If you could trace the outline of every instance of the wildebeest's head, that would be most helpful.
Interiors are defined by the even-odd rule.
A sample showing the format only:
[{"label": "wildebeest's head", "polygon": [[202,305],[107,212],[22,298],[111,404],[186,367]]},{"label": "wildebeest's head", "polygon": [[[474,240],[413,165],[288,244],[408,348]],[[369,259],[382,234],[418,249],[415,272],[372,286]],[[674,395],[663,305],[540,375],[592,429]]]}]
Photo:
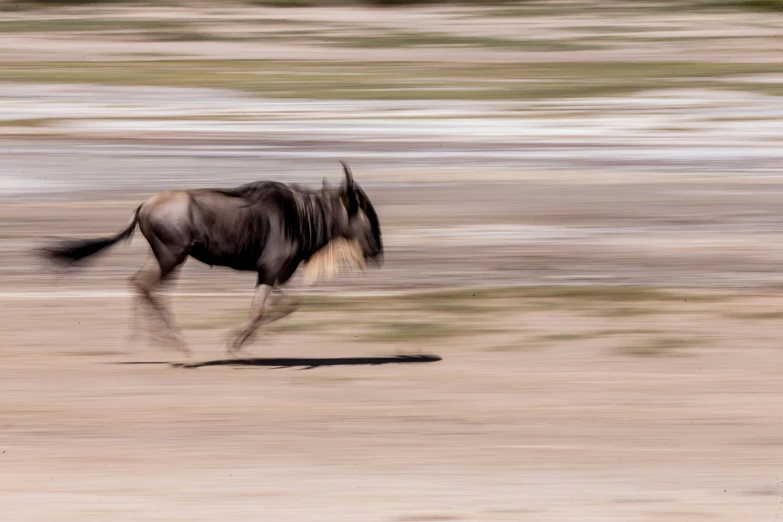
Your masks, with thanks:
[{"label": "wildebeest's head", "polygon": [[366,194],[354,180],[350,168],[342,161],[345,174],[345,179],[338,191],[339,199],[346,211],[346,218],[340,228],[339,235],[347,239],[358,241],[361,246],[363,255],[366,260],[370,260],[380,263],[383,258],[383,248],[379,220],[374,208]]}]

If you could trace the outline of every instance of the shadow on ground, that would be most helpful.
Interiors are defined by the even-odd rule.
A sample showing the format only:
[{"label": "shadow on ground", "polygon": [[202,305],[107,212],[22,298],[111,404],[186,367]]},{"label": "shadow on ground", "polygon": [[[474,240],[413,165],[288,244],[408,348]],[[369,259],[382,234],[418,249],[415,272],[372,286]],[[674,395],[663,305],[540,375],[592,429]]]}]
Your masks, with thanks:
[{"label": "shadow on ground", "polygon": [[222,366],[245,367],[261,366],[265,367],[280,368],[302,367],[304,369],[310,369],[327,366],[372,365],[416,363],[427,363],[440,361],[441,357],[434,355],[399,355],[387,357],[352,357],[330,358],[261,358],[225,359],[193,363],[172,364],[176,367],[193,369],[208,366]]},{"label": "shadow on ground", "polygon": [[435,355],[399,355],[384,357],[350,357],[328,358],[258,358],[224,359],[193,363],[174,363],[150,361],[132,361],[117,363],[125,365],[160,364],[169,364],[174,367],[192,369],[210,366],[255,367],[287,368],[298,367],[305,369],[330,366],[371,365],[422,363],[428,363],[442,361],[442,357]]}]

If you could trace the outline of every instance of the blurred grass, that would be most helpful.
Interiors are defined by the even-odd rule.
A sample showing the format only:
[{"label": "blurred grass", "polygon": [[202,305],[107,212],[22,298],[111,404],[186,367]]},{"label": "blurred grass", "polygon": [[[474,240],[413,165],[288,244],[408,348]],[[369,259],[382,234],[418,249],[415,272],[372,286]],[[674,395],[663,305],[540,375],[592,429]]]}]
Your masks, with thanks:
[{"label": "blurred grass", "polygon": [[535,286],[529,287],[485,288],[469,290],[461,290],[421,293],[399,298],[419,302],[435,302],[447,300],[464,299],[530,299],[541,298],[607,302],[680,301],[686,300],[699,301],[709,301],[717,298],[711,296],[664,290],[654,288],[633,286]]},{"label": "blurred grass", "polygon": [[[225,21],[213,21],[208,24],[191,19],[181,21],[97,18],[50,18],[46,19],[0,20],[0,34],[41,34],[62,33],[68,35],[88,33],[92,36],[116,39],[120,37],[134,41],[144,40],[163,41],[259,41],[279,44],[284,42],[359,48],[465,47],[479,48],[524,49],[543,51],[557,51],[601,48],[597,43],[573,43],[566,40],[507,38],[448,34],[443,32],[397,31],[361,24],[348,24],[338,29],[329,29],[330,24],[320,28],[311,27],[312,22],[304,20],[268,19],[248,19],[238,32],[235,25]],[[303,27],[298,29],[281,29],[290,25]]]},{"label": "blurred grass", "polygon": [[[646,314],[710,313],[720,315],[726,312],[713,306],[732,296],[684,292],[645,287],[624,286],[528,287],[463,289],[390,296],[355,297],[325,296],[301,296],[299,310],[281,320],[261,328],[259,334],[301,335],[372,344],[418,344],[436,342],[443,346],[456,340],[467,338],[491,351],[526,349],[544,349],[576,341],[594,341],[589,348],[614,349],[618,354],[644,357],[682,355],[682,350],[707,341],[699,330],[685,327],[673,337],[665,337],[674,333],[659,320],[615,321],[623,310],[642,311]],[[236,330],[247,320],[247,309],[233,307],[220,313],[185,317],[181,324],[185,330]],[[746,320],[758,317],[738,317],[728,318]],[[539,324],[540,318],[546,318],[546,323]],[[568,323],[577,317],[578,323]],[[647,308],[638,307],[647,302]]]},{"label": "blurred grass", "polygon": [[643,329],[615,329],[609,330],[590,331],[575,333],[551,334],[543,335],[536,337],[537,340],[544,341],[570,341],[596,339],[617,336],[628,336],[647,335],[661,333],[657,330]]},{"label": "blurred grass", "polygon": [[770,312],[734,312],[726,314],[726,317],[734,319],[747,320],[778,320],[783,319],[783,311],[772,311]]},{"label": "blurred grass", "polygon": [[610,308],[604,308],[596,312],[597,314],[605,317],[624,318],[634,317],[648,315],[652,315],[664,313],[664,310],[650,308],[628,307],[616,308],[618,307],[612,307]]},{"label": "blurred grass", "polygon": [[49,119],[35,118],[31,118],[29,119],[22,119],[4,120],[0,119],[0,127],[22,127],[35,128],[44,127],[53,120]]},{"label": "blurred grass", "polygon": [[700,344],[704,341],[697,339],[660,338],[655,339],[647,339],[633,344],[627,345],[621,348],[621,353],[627,355],[643,357],[678,356],[684,355],[681,350]]},{"label": "blurred grass", "polygon": [[460,65],[456,64],[406,62],[358,63],[291,62],[267,60],[178,60],[132,61],[0,63],[0,81],[75,83],[213,88],[238,90],[265,97],[327,99],[438,99],[513,100],[625,95],[649,89],[702,87],[762,91],[774,94],[783,92],[783,85],[742,82],[728,83],[732,77],[779,72],[776,64],[677,62],[621,62],[520,64],[510,63]]},{"label": "blurred grass", "polygon": [[629,310],[640,313],[664,313],[660,310],[639,308],[639,303],[710,303],[722,300],[719,296],[662,290],[653,288],[630,286],[587,286],[581,287],[535,286],[531,287],[486,288],[415,293],[397,296],[354,298],[326,297],[308,297],[303,300],[299,311],[372,312],[378,310],[388,310],[447,315],[470,315],[494,313],[504,310],[516,311],[579,308],[591,310],[598,304],[601,311],[615,313],[621,310]]},{"label": "blurred grass", "polygon": [[348,338],[358,342],[392,343],[397,342],[420,341],[451,338],[461,336],[492,332],[493,331],[480,327],[433,320],[424,321],[420,320],[412,320],[408,321],[393,321],[373,324],[369,327],[357,331]]},{"label": "blurred grass", "polygon": [[[353,6],[360,5],[380,7],[417,6],[453,4],[490,6],[495,5],[520,5],[530,3],[537,3],[530,0],[239,0],[234,5],[293,8],[308,7]],[[147,0],[0,0],[0,9],[27,9],[39,7],[83,6],[87,5],[106,6],[126,5],[147,6],[172,6],[187,7],[190,2],[186,0],[161,0],[157,1]]]},{"label": "blurred grass", "polygon": [[[588,9],[592,12],[619,13],[631,11],[635,13],[647,13],[686,12],[690,11],[697,13],[707,9],[714,11],[780,12],[783,8],[783,4],[778,0],[625,0],[621,2],[591,1],[582,2],[576,1],[570,2],[512,0],[487,11],[493,15],[502,17],[515,16],[534,16],[538,14],[551,15],[553,10]],[[481,4],[480,0],[461,2],[457,0],[455,4],[462,3],[466,4],[473,3]],[[420,0],[420,4],[428,4],[428,0]],[[494,4],[490,2],[486,3],[490,6]]]},{"label": "blurred grass", "polygon": [[718,8],[722,7],[727,8],[732,8],[745,10],[762,11],[783,11],[783,3],[779,0],[708,0],[703,2],[699,2],[714,8]]},{"label": "blurred grass", "polygon": [[[638,313],[638,304],[646,302],[659,304],[680,302],[711,303],[721,299],[717,296],[694,294],[640,287],[512,287],[418,293],[396,296],[347,298],[337,297],[310,296],[303,298],[297,313],[271,326],[271,331],[280,332],[346,330],[356,330],[357,340],[383,342],[499,332],[491,327],[496,318],[505,318],[522,313],[553,310],[585,311],[611,317],[622,316],[621,310],[631,310]],[[562,334],[568,336],[572,335],[600,337],[639,333],[643,330],[614,330],[601,330],[587,334]],[[667,313],[667,308],[652,308],[643,309],[645,314]]]},{"label": "blurred grass", "polygon": [[[240,4],[270,7],[317,7],[363,5],[382,7],[442,5],[447,4],[462,5],[525,7],[539,8],[551,6],[563,9],[601,6],[599,2],[550,2],[538,0],[243,0]],[[654,10],[669,9],[690,10],[708,8],[722,8],[746,10],[779,11],[783,8],[778,0],[625,0],[619,7]],[[123,5],[134,4],[138,6],[153,5],[187,6],[189,1],[166,0],[155,2],[148,0],[0,0],[0,7],[9,8],[92,5]],[[604,3],[604,7],[613,5]]]},{"label": "blurred grass", "polygon": [[[176,41],[267,41],[271,43],[289,42],[346,47],[369,48],[403,48],[429,46],[446,47],[454,46],[526,49],[555,51],[598,48],[598,45],[589,44],[580,45],[561,40],[538,40],[458,35],[436,32],[425,32],[381,30],[377,27],[352,24],[337,30],[311,28],[308,20],[264,19],[250,19],[243,22],[249,26],[237,32],[235,26],[225,21],[206,24],[192,20],[182,21],[98,18],[50,18],[46,19],[34,19],[0,20],[0,34],[44,34],[55,33],[76,34],[89,33],[93,36],[106,37],[123,37],[133,40]],[[307,27],[299,29],[282,29],[278,27],[292,24]],[[345,30],[361,34],[346,35]]]},{"label": "blurred grass", "polygon": [[546,51],[556,51],[598,49],[600,45],[577,44],[561,40],[546,40],[542,39],[530,40],[490,37],[464,36],[453,35],[442,33],[408,32],[389,32],[384,34],[372,34],[357,36],[346,36],[330,35],[322,38],[323,43],[348,47],[371,48],[388,48],[452,46],[469,47],[481,47]]},{"label": "blurred grass", "polygon": [[46,19],[30,19],[0,20],[0,34],[6,33],[38,33],[61,32],[93,32],[120,31],[167,30],[179,29],[187,27],[187,23],[167,20],[146,20],[130,19],[126,20],[116,19],[94,18],[48,18]]}]

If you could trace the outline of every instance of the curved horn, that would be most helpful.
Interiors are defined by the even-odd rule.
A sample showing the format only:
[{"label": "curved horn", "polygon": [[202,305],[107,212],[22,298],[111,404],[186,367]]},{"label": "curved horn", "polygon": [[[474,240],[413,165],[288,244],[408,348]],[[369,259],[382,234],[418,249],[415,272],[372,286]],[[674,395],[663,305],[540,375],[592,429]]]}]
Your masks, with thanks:
[{"label": "curved horn", "polygon": [[350,167],[345,163],[345,162],[341,161],[340,162],[343,167],[346,177],[346,184],[348,188],[352,188],[354,184],[354,181]]}]

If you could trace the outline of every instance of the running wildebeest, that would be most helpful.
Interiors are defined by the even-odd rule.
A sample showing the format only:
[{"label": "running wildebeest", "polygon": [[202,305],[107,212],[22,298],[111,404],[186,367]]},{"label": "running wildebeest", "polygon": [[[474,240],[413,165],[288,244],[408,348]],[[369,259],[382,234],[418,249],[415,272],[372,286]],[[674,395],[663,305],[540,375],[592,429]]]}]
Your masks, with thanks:
[{"label": "running wildebeest", "polygon": [[178,347],[187,354],[189,350],[170,313],[155,294],[159,284],[171,277],[189,256],[209,265],[257,273],[257,281],[248,321],[228,347],[229,352],[236,352],[262,323],[281,318],[265,318],[268,296],[292,277],[300,264],[311,262],[325,252],[333,257],[335,252],[328,253],[333,244],[343,245],[360,265],[368,261],[379,264],[384,256],[378,217],[367,195],[354,180],[350,168],[342,162],[346,178],[339,188],[330,188],[325,181],[322,190],[312,190],[272,181],[253,182],[231,189],[174,190],[157,194],[136,208],[128,225],[115,236],[88,240],[68,240],[42,249],[38,252],[53,261],[68,266],[131,238],[137,224],[155,255],[130,279],[142,301],[150,305]]}]

